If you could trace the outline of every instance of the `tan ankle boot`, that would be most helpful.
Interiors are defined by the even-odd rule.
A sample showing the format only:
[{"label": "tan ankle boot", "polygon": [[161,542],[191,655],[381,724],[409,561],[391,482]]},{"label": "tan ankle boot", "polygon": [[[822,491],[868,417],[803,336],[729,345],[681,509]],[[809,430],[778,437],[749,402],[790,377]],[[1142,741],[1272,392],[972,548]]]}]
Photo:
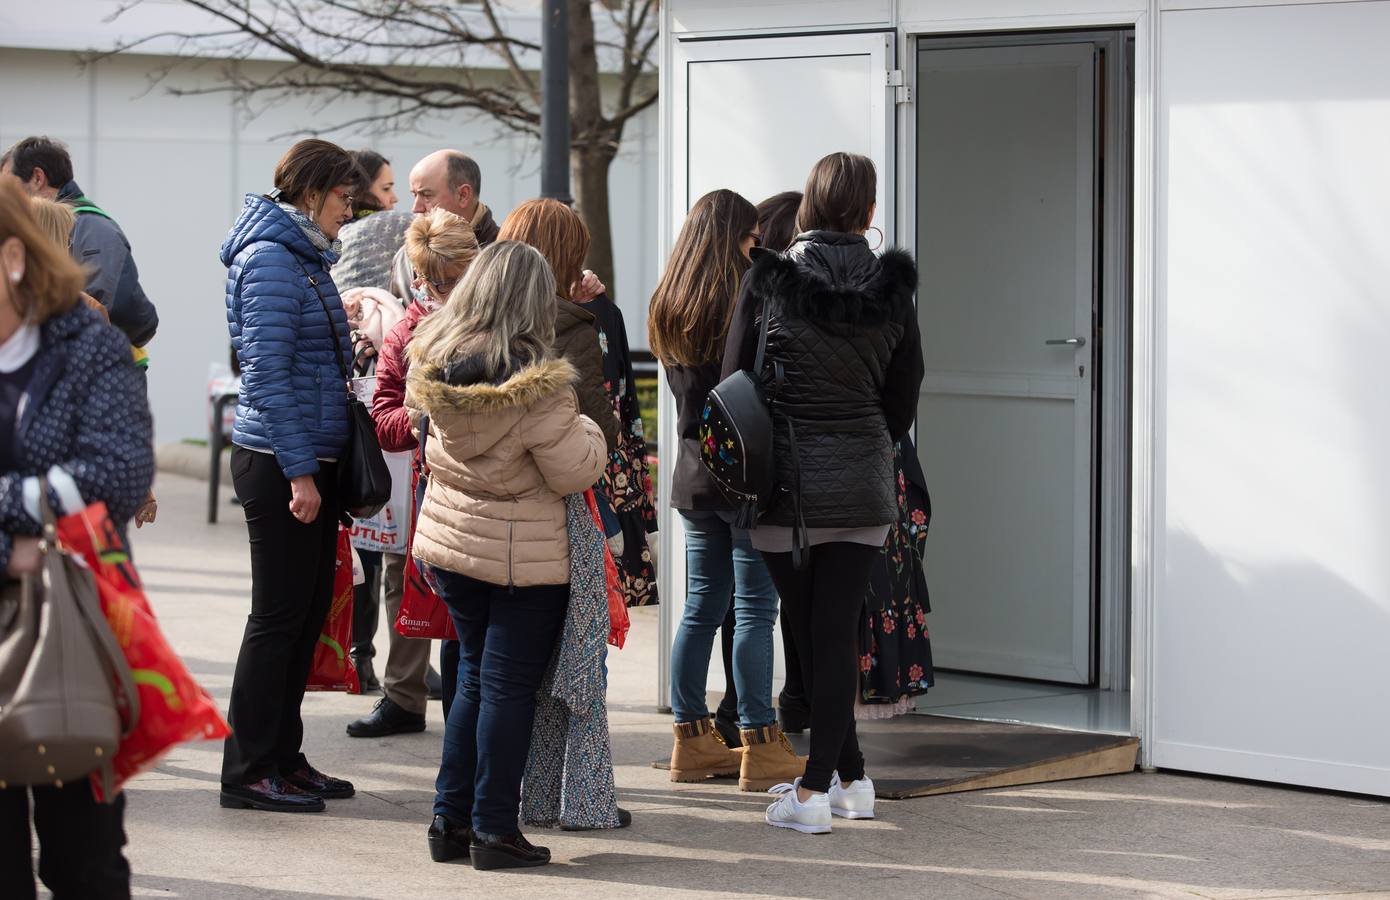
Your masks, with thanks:
[{"label": "tan ankle boot", "polygon": [[804,774],[807,757],[797,755],[779,725],[775,724],[756,729],[740,731],[744,747],[739,784],[741,791],[765,791],[779,783],[790,783]]},{"label": "tan ankle boot", "polygon": [[740,773],[741,753],[729,749],[716,729],[712,717],[687,723],[674,723],[674,743],[671,760],[670,781],[687,783],[700,781],[713,776],[732,776]]}]

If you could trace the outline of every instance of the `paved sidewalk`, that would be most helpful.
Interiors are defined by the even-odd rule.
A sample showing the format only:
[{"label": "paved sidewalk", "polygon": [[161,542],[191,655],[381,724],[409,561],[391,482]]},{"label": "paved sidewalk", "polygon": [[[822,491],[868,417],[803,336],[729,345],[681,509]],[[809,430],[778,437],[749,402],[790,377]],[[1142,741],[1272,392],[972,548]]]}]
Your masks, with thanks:
[{"label": "paved sidewalk", "polygon": [[[371,708],[373,697],[311,693],[304,704],[307,754],[324,771],[353,779],[360,794],[318,816],[223,810],[216,806],[220,745],[185,745],[129,787],[128,831],[136,897],[223,898],[621,898],[628,897],[985,898],[1390,896],[1390,804],[1376,800],[1166,774],[1142,774],[892,803],[880,801],[878,820],[836,824],[832,836],[808,837],[762,824],[763,799],[728,784],[672,785],[649,762],[669,752],[669,717],[655,714],[655,610],[638,610],[626,650],[611,655],[611,722],[620,801],[635,814],[632,829],[574,835],[536,830],[531,839],[551,847],[556,863],[537,871],[490,873],[430,862],[425,843],[442,723],[434,703],[426,733],[378,740],[349,739],[343,725]],[[248,602],[249,560],[243,519],[235,506],[224,506],[221,524],[204,525],[205,483],[161,474],[159,523],[135,533],[136,557],[168,636],[206,687],[225,705]]]}]

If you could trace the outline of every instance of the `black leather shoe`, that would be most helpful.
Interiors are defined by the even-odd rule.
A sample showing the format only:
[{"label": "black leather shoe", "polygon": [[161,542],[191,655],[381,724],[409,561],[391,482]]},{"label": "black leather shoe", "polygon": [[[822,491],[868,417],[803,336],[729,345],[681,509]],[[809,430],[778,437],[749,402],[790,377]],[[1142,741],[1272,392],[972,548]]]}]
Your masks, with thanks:
[{"label": "black leather shoe", "polygon": [[442,683],[440,674],[436,671],[432,664],[427,669],[426,677],[427,697],[431,700],[442,700]]},{"label": "black leather shoe", "polygon": [[288,812],[321,812],[326,808],[322,797],[305,791],[277,775],[266,778],[252,784],[240,785],[222,784],[219,803],[222,808]]},{"label": "black leather shoe", "polygon": [[354,667],[358,675],[360,694],[379,693],[382,689],[381,683],[375,673],[371,657],[359,657],[353,656]]},{"label": "black leather shoe", "polygon": [[350,723],[346,727],[347,735],[355,737],[379,737],[397,734],[423,732],[427,726],[424,714],[410,712],[391,701],[388,697],[382,697],[367,716]]},{"label": "black leather shoe", "polygon": [[804,697],[789,696],[784,691],[779,694],[778,703],[778,718],[783,732],[790,734],[802,734],[810,725],[810,708]]},{"label": "black leather shoe", "polygon": [[548,848],[533,846],[520,832],[504,835],[494,835],[474,831],[469,853],[474,870],[487,870],[538,867],[549,863],[551,856]]},{"label": "black leather shoe", "polygon": [[741,730],[736,711],[730,711],[721,705],[716,711],[714,718],[715,728],[723,738],[726,745],[731,749],[742,747]]},{"label": "black leather shoe", "polygon": [[[618,807],[617,812],[619,823],[614,827],[618,829],[630,827],[632,820],[631,813],[625,809]],[[580,831],[600,830],[601,829],[584,826],[574,826],[561,824],[561,830],[573,832]]]},{"label": "black leather shoe", "polygon": [[284,774],[284,780],[303,791],[313,794],[325,799],[345,799],[351,797],[356,793],[354,787],[350,782],[325,775],[308,764],[292,773]]},{"label": "black leather shoe", "polygon": [[445,816],[435,815],[427,833],[427,838],[430,854],[433,861],[442,863],[461,858],[467,860],[470,854],[470,846],[473,834],[471,827],[455,827]]}]

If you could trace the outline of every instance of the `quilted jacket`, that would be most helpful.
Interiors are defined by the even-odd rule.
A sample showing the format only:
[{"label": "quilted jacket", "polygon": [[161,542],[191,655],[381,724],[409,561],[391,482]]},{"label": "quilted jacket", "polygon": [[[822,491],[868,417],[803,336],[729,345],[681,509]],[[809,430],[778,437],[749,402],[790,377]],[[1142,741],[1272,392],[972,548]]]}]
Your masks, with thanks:
[{"label": "quilted jacket", "polygon": [[568,584],[570,579],[570,555],[564,496],[591,487],[601,476],[607,457],[603,435],[596,423],[580,414],[573,386],[578,373],[567,360],[553,360],[522,366],[500,381],[486,380],[467,359],[444,370],[436,365],[413,364],[408,375],[406,403],[414,418],[430,416],[426,454],[431,476],[418,520],[413,547],[414,557],[435,567],[497,585],[522,586]]},{"label": "quilted jacket", "polygon": [[[8,566],[14,535],[38,536],[41,524],[26,510],[26,487],[37,497],[37,478],[56,466],[71,476],[86,503],[105,502],[112,522],[122,530],[145,499],[153,477],[152,422],[147,400],[145,378],[133,361],[127,337],[84,304],[79,303],[69,311],[52,316],[40,328],[40,343],[13,436],[18,468],[0,474],[0,573]],[[64,511],[56,494],[49,497],[60,516]]]},{"label": "quilted jacket", "polygon": [[233,432],[233,443],[252,450],[273,452],[286,478],[317,473],[320,460],[341,457],[349,439],[347,391],[341,372],[351,364],[347,319],[328,268],[337,259],[331,251],[319,251],[290,216],[275,203],[258,195],[248,195],[242,213],[221,247],[221,260],[228,268],[226,307],[231,341],[241,367],[241,390]]},{"label": "quilted jacket", "polygon": [[[799,235],[785,254],[759,253],[742,286],[725,354],[724,375],[754,366],[764,300],[769,300],[768,344],[761,379],[772,402],[778,492],[759,523],[782,526],[795,525],[794,494],[799,490],[803,518],[808,527],[862,527],[889,524],[897,518],[892,444],[910,431],[924,370],[913,295],[918,281],[912,257],[898,249],[876,258],[862,236],[818,231]],[[783,365],[785,379],[778,387],[774,364]]]},{"label": "quilted jacket", "polygon": [[419,445],[413,432],[409,413],[405,406],[406,378],[409,366],[408,345],[418,324],[428,313],[424,306],[417,302],[406,307],[403,319],[394,326],[385,338],[377,361],[375,391],[373,395],[371,413],[382,449],[389,452],[412,451]]}]

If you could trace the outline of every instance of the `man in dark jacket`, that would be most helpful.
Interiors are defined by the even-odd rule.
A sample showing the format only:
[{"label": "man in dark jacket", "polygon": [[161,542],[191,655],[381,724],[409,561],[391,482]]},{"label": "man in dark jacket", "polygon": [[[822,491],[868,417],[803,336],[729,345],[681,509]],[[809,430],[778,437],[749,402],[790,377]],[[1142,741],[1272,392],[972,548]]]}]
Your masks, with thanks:
[{"label": "man in dark jacket", "polygon": [[[485,248],[495,241],[500,229],[490,209],[480,201],[481,171],[476,161],[457,150],[443,149],[427,155],[412,168],[409,178],[410,189],[414,198],[412,213],[421,214],[439,208],[464,218],[471,224],[480,247]],[[397,253],[392,266],[391,292],[407,306],[412,303],[412,283],[416,276],[403,246]]]},{"label": "man in dark jacket", "polygon": [[25,137],[0,156],[0,173],[14,177],[27,194],[70,204],[78,214],[71,240],[71,253],[88,272],[86,291],[107,308],[112,323],[124,332],[131,344],[141,348],[152,339],[158,327],[158,316],[155,308],[142,289],[129,242],[120,227],[111,216],[86,197],[73,179],[73,167],[68,151],[62,143],[47,137]]}]

